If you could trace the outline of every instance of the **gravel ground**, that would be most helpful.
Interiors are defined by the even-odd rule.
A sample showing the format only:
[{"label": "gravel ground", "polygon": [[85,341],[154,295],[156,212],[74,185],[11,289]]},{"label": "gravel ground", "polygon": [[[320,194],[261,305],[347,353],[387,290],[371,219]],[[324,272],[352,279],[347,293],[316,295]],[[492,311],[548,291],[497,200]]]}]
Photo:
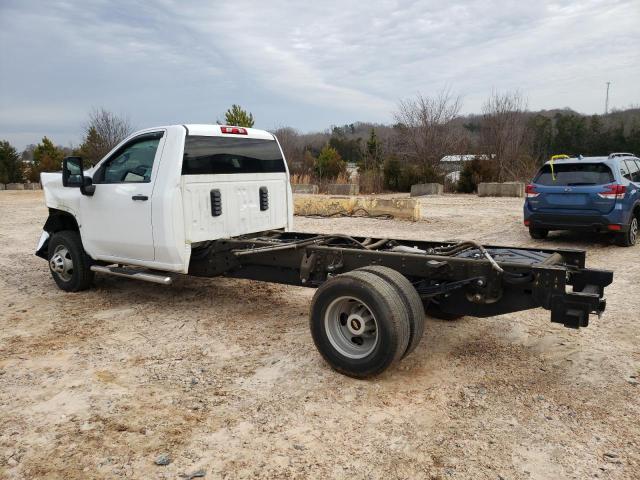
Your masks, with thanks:
[{"label": "gravel ground", "polygon": [[451,195],[422,199],[425,219],[419,222],[366,219],[295,219],[298,230],[431,239],[474,239],[497,244],[575,247],[589,249],[588,266],[615,269],[615,283],[608,288],[608,309],[603,318],[576,332],[550,323],[548,311],[536,310],[487,319],[465,318],[454,323],[428,319],[424,340],[413,354],[378,378],[362,382],[336,374],[323,362],[309,338],[307,312],[312,290],[231,279],[179,278],[171,288],[99,275],[94,290],[68,295],[54,287],[45,262],[32,255],[46,215],[41,192],[4,192],[0,192],[0,477],[9,479],[176,478],[203,470],[207,478],[324,478],[531,479],[640,478],[640,271],[638,264],[640,246],[623,249],[596,235],[555,234],[543,244],[530,239],[521,224],[521,200]]}]

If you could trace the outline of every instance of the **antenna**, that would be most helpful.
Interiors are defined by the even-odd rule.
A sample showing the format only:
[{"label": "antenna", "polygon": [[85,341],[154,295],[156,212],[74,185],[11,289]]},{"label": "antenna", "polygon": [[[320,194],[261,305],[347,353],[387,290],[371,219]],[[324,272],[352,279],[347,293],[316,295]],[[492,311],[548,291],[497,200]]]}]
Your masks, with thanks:
[{"label": "antenna", "polygon": [[608,114],[609,96],[609,91],[610,83],[612,83],[608,81],[607,83],[606,81],[606,91],[605,110],[605,115]]}]

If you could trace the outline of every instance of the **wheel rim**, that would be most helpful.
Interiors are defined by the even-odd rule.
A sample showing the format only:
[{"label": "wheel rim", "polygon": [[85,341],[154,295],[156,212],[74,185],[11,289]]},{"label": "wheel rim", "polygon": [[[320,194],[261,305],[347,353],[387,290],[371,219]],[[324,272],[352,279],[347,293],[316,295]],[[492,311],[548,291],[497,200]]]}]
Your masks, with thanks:
[{"label": "wheel rim", "polygon": [[630,226],[630,234],[629,232],[630,239],[632,244],[635,244],[637,239],[638,231],[638,222],[637,218],[633,218],[633,219]]},{"label": "wheel rim", "polygon": [[378,342],[378,329],[377,322],[370,308],[364,303],[354,297],[339,297],[331,302],[325,312],[324,323],[327,336],[331,344],[340,354],[352,359],[364,358],[374,350]]},{"label": "wheel rim", "polygon": [[50,261],[50,265],[51,271],[55,273],[59,278],[66,282],[70,281],[73,275],[73,262],[69,250],[63,245],[58,245],[55,249]]}]

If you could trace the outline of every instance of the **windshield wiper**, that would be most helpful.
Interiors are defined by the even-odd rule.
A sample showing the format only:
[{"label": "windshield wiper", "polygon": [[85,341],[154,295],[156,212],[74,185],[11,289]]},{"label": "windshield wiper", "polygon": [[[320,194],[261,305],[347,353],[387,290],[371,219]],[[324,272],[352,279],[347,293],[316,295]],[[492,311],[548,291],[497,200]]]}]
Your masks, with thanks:
[{"label": "windshield wiper", "polygon": [[576,182],[574,183],[567,183],[567,186],[587,186],[596,185],[596,183],[590,182]]}]

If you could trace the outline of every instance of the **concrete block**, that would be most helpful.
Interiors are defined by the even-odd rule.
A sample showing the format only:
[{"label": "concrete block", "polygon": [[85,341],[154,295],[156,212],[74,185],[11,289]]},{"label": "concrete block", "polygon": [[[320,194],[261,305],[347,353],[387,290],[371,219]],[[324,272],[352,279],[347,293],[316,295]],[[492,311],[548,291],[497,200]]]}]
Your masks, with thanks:
[{"label": "concrete block", "polygon": [[404,198],[381,198],[373,196],[362,197],[350,196],[299,195],[294,195],[294,214],[299,215],[316,215],[329,216],[342,213],[346,215],[359,214],[358,209],[365,209],[370,216],[383,215],[391,215],[396,218],[418,221],[421,217],[420,203],[416,199]]},{"label": "concrete block", "polygon": [[27,190],[40,190],[41,188],[40,184],[38,183],[25,183],[24,185],[24,189]]},{"label": "concrete block", "polygon": [[293,193],[304,194],[318,194],[319,190],[319,189],[318,185],[310,184],[292,184],[292,189]]},{"label": "concrete block", "polygon": [[0,190],[5,190],[5,184],[0,183]]},{"label": "concrete block", "polygon": [[359,191],[359,184],[328,184],[328,195],[358,195]]},{"label": "concrete block", "polygon": [[411,186],[410,196],[413,197],[417,196],[430,195],[443,195],[443,185],[436,183],[426,183],[424,184],[416,184]]},{"label": "concrete block", "polygon": [[513,182],[497,183],[490,182],[486,183],[478,183],[478,196],[483,197],[524,197],[525,188],[525,184],[521,182]]},{"label": "concrete block", "polygon": [[6,184],[6,189],[9,190],[24,190],[24,184],[20,183],[8,183],[10,184]]}]

